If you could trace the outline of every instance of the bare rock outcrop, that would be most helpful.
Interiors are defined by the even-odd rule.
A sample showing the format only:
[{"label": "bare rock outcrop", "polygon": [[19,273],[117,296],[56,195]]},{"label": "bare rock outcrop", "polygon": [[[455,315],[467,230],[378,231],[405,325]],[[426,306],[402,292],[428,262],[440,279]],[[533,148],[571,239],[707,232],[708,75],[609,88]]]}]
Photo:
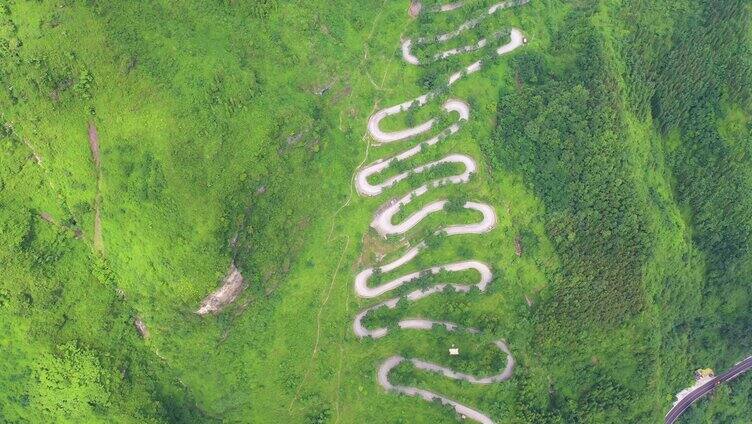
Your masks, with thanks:
[{"label": "bare rock outcrop", "polygon": [[140,317],[136,316],[133,323],[137,331],[141,337],[145,339],[149,337],[149,332],[144,322]]},{"label": "bare rock outcrop", "polygon": [[222,281],[222,286],[215,291],[211,293],[201,302],[201,307],[195,312],[201,316],[219,313],[225,307],[235,301],[245,288],[245,282],[243,277],[233,261],[227,274]]},{"label": "bare rock outcrop", "polygon": [[520,257],[522,255],[523,251],[522,243],[522,239],[521,235],[517,235],[515,238],[514,242],[515,248],[515,252],[516,256]]},{"label": "bare rock outcrop", "polygon": [[412,0],[408,12],[410,17],[414,18],[418,16],[420,13],[422,9],[422,4],[420,1],[414,0]]}]

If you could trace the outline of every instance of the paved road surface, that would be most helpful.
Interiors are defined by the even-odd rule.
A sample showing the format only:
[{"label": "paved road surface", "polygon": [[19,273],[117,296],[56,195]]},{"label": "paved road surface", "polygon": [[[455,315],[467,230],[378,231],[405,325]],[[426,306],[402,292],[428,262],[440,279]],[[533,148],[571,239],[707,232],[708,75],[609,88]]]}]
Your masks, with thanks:
[{"label": "paved road surface", "polygon": [[752,366],[752,356],[751,356],[738,363],[726,372],[717,376],[705,384],[699,387],[679,401],[668,413],[665,418],[665,424],[673,424],[680,416],[688,408],[696,401],[712,391],[719,385],[732,380],[749,370]]},{"label": "paved road surface", "polygon": [[[410,396],[419,396],[429,402],[439,400],[442,404],[452,406],[458,414],[483,424],[495,424],[491,418],[479,411],[464,405],[446,397],[420,388],[397,385],[391,383],[388,377],[391,370],[407,359],[400,356],[392,356],[382,363],[378,370],[377,379],[380,385],[387,390]],[[495,375],[484,377],[479,377],[458,372],[436,364],[416,359],[409,360],[415,368],[430,372],[439,373],[450,379],[467,381],[476,384],[489,384],[506,381],[511,378],[515,363],[504,341],[495,342],[496,347],[507,354],[507,363],[504,370]]]},{"label": "paved road surface", "polygon": [[[371,225],[381,236],[404,235],[430,215],[441,212],[447,203],[445,198],[429,202],[399,223],[393,223],[393,218],[403,207],[431,190],[450,184],[467,184],[478,167],[474,159],[464,154],[454,153],[374,183],[379,174],[388,170],[391,164],[416,156],[459,131],[470,116],[470,106],[462,100],[450,99],[443,104],[443,109],[455,121],[442,130],[434,128],[440,120],[433,118],[412,127],[396,131],[381,130],[381,122],[387,118],[427,104],[436,97],[437,92],[432,91],[413,99],[377,111],[369,119],[367,127],[375,146],[407,141],[434,130],[438,133],[394,156],[379,159],[359,170],[355,177],[355,187],[361,196],[377,196],[408,178],[444,164],[456,164],[465,168],[461,173],[436,179],[385,203],[376,211]],[[418,288],[387,300],[383,300],[362,310],[354,317],[353,330],[357,337],[378,339],[387,335],[391,328],[367,328],[363,321],[369,313],[380,308],[395,309],[400,302],[415,302],[426,297],[449,290],[462,293],[478,290],[484,293],[493,279],[491,268],[480,261],[468,260],[431,267],[382,282],[373,282],[376,271],[382,274],[390,273],[408,264],[428,247],[425,240],[411,247],[401,256],[384,265],[364,269],[355,278],[354,289],[359,298],[377,298],[415,283],[421,276],[449,272],[473,271],[479,275],[470,282],[461,284],[440,283],[426,288]],[[422,398],[429,401],[438,400],[443,404],[451,406],[459,415],[484,424],[493,424],[491,418],[479,411],[436,393],[419,388],[392,384],[389,379],[390,370],[405,361],[421,371],[437,373],[454,380],[462,380],[475,384],[490,384],[504,381],[512,377],[515,361],[504,340],[496,340],[494,345],[507,356],[505,368],[496,374],[488,376],[476,376],[459,372],[444,366],[415,358],[409,359],[395,355],[385,360],[378,369],[377,381],[385,390]],[[431,43],[443,43],[478,25],[480,21],[502,9],[526,3],[528,0],[518,0],[495,4],[477,17],[462,24],[457,30],[436,36],[405,41],[402,47],[404,61],[416,65],[422,64],[410,50],[419,45]],[[469,201],[462,206],[483,216],[473,223],[449,225],[435,230],[434,234],[442,233],[448,236],[463,234],[484,234],[496,227],[497,221],[496,211],[488,204]],[[509,34],[510,41],[494,50],[501,56],[525,44],[521,30],[513,29],[502,30],[475,44],[449,50],[434,56],[432,60],[439,60],[454,55],[474,51]],[[405,331],[429,331],[440,326],[449,331],[461,331],[476,335],[480,330],[446,321],[428,319],[421,317],[408,317],[398,321],[396,328]],[[450,75],[446,84],[451,85],[462,78],[481,69],[484,62],[479,60]],[[432,12],[449,12],[462,6],[462,2],[444,4]]]}]

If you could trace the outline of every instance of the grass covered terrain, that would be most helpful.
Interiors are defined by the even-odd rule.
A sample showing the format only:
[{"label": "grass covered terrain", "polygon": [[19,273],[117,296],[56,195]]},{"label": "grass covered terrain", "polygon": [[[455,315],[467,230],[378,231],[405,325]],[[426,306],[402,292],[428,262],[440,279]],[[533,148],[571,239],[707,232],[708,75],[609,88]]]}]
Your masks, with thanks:
[{"label": "grass covered terrain", "polygon": [[[431,201],[449,197],[454,206],[470,199],[494,205],[499,227],[484,236],[434,237],[418,259],[383,280],[442,263],[473,259],[489,263],[497,277],[486,294],[437,296],[369,317],[369,325],[393,325],[399,318],[422,316],[458,322],[485,330],[482,338],[460,333],[392,331],[384,340],[357,340],[351,329],[354,314],[372,302],[358,300],[351,287],[356,272],[404,253],[403,240],[381,238],[368,227],[374,212],[388,198],[459,169],[450,165],[401,182],[381,198],[358,197],[351,181],[360,165],[397,153],[422,140],[380,147],[370,145],[365,122],[374,111],[440,88],[450,73],[490,53],[487,49],[416,67],[401,61],[400,39],[449,32],[493,2],[477,0],[450,14],[408,17],[406,1],[105,2],[12,0],[0,5],[0,232],[0,422],[405,422],[456,422],[453,411],[417,399],[386,394],[376,383],[376,366],[393,353],[423,358],[464,372],[487,374],[504,367],[505,356],[488,347],[491,339],[505,338],[519,364],[511,381],[487,386],[471,385],[400,367],[393,380],[434,390],[484,411],[498,422],[533,423],[660,422],[677,392],[691,383],[694,369],[711,366],[719,372],[752,352],[750,289],[752,218],[750,159],[751,6],[742,0],[706,1],[664,0],[536,1],[500,12],[446,47],[458,47],[512,26],[522,29],[531,42],[456,84],[423,108],[384,121],[384,130],[400,129],[438,115],[443,98],[461,98],[471,104],[471,117],[459,132],[406,163],[396,163],[379,180],[453,152],[474,156],[480,168],[470,183],[432,191],[399,213],[397,221]],[[746,422],[752,417],[752,378],[743,377],[688,412],[686,422]],[[249,286],[234,304],[218,315],[201,318],[194,313],[203,298],[216,288],[234,260]],[[422,221],[405,239],[415,244],[442,226],[478,220],[476,215],[452,206]],[[419,283],[475,281],[476,274],[437,274]],[[98,171],[89,146],[89,124],[98,128],[101,166]],[[147,325],[149,337],[140,338],[132,323],[137,317]],[[427,44],[417,56],[431,58],[440,49]],[[445,348],[463,346],[461,357],[448,359]]]}]

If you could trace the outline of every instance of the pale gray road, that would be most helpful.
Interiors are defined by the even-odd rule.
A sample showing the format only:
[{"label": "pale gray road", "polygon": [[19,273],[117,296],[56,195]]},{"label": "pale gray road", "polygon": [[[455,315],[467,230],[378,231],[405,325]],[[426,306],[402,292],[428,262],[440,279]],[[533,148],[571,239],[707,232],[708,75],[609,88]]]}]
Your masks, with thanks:
[{"label": "pale gray road", "polygon": [[692,404],[712,391],[719,385],[730,381],[752,369],[752,356],[751,356],[736,364],[726,372],[717,376],[705,384],[699,387],[687,395],[674,405],[665,417],[665,424],[673,424]]},{"label": "pale gray road", "polygon": [[[394,216],[405,206],[431,190],[449,184],[468,183],[478,167],[474,159],[464,154],[455,153],[387,178],[380,182],[372,182],[381,173],[387,171],[392,163],[409,159],[459,131],[470,115],[470,106],[462,100],[450,99],[442,106],[446,113],[457,117],[455,122],[428,139],[394,156],[377,160],[359,170],[355,177],[355,187],[361,196],[376,196],[414,175],[422,173],[440,165],[450,163],[462,165],[464,169],[461,173],[431,181],[381,206],[374,216],[371,226],[382,236],[401,236],[412,230],[429,215],[442,211],[447,203],[446,199],[429,202],[399,223],[393,223]],[[474,260],[465,260],[411,272],[373,286],[369,285],[376,270],[373,266],[363,270],[355,277],[354,290],[360,298],[377,298],[411,284],[422,276],[448,272],[475,271],[479,277],[474,284],[455,284],[443,283],[413,290],[404,295],[381,301],[358,312],[353,323],[353,331],[357,337],[378,339],[388,334],[389,328],[368,328],[362,323],[369,313],[380,308],[394,309],[401,302],[415,302],[426,297],[448,290],[465,293],[475,289],[484,292],[493,279],[492,271],[487,264]],[[452,406],[459,415],[484,424],[492,424],[493,420],[482,412],[436,393],[423,389],[392,384],[388,378],[391,370],[404,361],[409,361],[411,365],[419,370],[441,374],[450,379],[466,381],[475,384],[492,384],[508,380],[512,376],[515,361],[504,340],[497,340],[494,345],[508,356],[506,367],[497,374],[486,376],[477,376],[461,373],[441,365],[414,358],[408,359],[395,355],[384,361],[378,369],[377,381],[385,390],[422,398],[428,401],[437,400],[444,404]],[[376,146],[413,139],[435,129],[437,118],[430,119],[411,128],[395,131],[381,130],[381,123],[384,119],[426,105],[437,93],[429,92],[411,100],[379,110],[369,118],[367,128]],[[484,19],[500,10],[528,2],[524,0],[499,3],[490,7],[483,15],[465,22],[454,31],[437,36],[404,41],[402,45],[403,58],[408,64],[421,65],[420,61],[411,51],[416,45],[432,43],[443,43],[476,26]],[[493,207],[484,203],[468,201],[463,206],[480,214],[482,218],[475,223],[451,225],[438,229],[433,233],[443,233],[449,236],[463,234],[483,234],[495,228],[498,219]],[[476,329],[450,322],[419,317],[401,319],[396,326],[401,330],[430,331],[436,327],[442,327],[449,331],[464,331],[472,334],[480,332]],[[392,261],[376,268],[383,274],[391,272],[409,264],[427,247],[426,242],[420,242]],[[472,45],[447,50],[434,56],[431,61],[480,49],[507,34],[501,31]],[[510,41],[496,49],[497,55],[504,55],[524,45],[524,36],[520,30],[513,28],[508,31]],[[479,60],[449,76],[447,83],[451,85],[482,68],[483,62]],[[463,6],[463,1],[440,5],[434,12],[449,12]]]}]

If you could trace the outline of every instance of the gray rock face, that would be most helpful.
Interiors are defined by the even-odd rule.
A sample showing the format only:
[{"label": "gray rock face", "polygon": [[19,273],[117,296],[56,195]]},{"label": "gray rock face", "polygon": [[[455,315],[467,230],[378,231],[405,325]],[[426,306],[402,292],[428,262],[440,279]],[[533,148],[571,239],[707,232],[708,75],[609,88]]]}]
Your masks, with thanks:
[{"label": "gray rock face", "polygon": [[134,318],[134,326],[141,337],[145,339],[149,337],[149,332],[147,327],[144,322],[141,318],[137,316],[137,317]]},{"label": "gray rock face", "polygon": [[233,261],[227,274],[223,280],[222,286],[215,291],[211,293],[202,301],[200,306],[196,313],[201,316],[218,313],[225,307],[235,301],[245,288],[245,283],[243,277]]}]

